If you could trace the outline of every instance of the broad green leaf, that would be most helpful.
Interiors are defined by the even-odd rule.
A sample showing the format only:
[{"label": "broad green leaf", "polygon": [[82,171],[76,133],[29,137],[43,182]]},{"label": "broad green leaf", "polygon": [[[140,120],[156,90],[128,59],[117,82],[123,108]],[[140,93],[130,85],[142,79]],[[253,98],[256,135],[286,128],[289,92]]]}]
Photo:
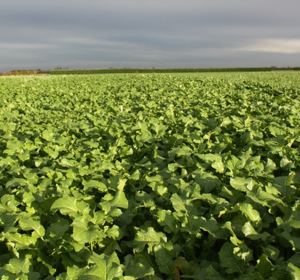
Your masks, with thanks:
[{"label": "broad green leaf", "polygon": [[204,154],[200,155],[200,154],[197,156],[206,162],[211,162],[209,163],[218,162],[222,162],[222,157],[220,155],[216,154]]},{"label": "broad green leaf", "polygon": [[233,227],[231,221],[227,221],[222,227],[223,229],[227,229],[231,234],[232,236],[230,237],[230,241],[236,246],[241,246],[243,245],[243,241],[239,239],[236,235],[236,234],[233,229]]},{"label": "broad green leaf", "polygon": [[49,129],[50,130],[44,130],[42,134],[43,139],[44,139],[50,142],[50,141],[54,140],[54,133],[53,131]]},{"label": "broad green leaf", "polygon": [[126,184],[127,180],[128,179],[121,178],[118,183],[117,189],[120,191],[124,191],[123,190]]},{"label": "broad green leaf", "polygon": [[138,279],[149,276],[153,276],[155,273],[154,269],[149,261],[149,257],[148,259],[144,254],[135,254],[130,261],[127,266],[125,271],[125,275],[133,277],[133,279]]},{"label": "broad green leaf", "polygon": [[20,178],[15,178],[11,180],[6,183],[6,187],[8,188],[12,188],[20,186],[26,186],[28,184],[27,181],[27,180]]},{"label": "broad green leaf", "polygon": [[276,177],[274,180],[274,186],[280,193],[283,197],[295,195],[294,194],[296,191],[294,187],[294,190],[291,186],[292,178],[292,176],[279,176],[281,177]]},{"label": "broad green leaf", "polygon": [[266,278],[270,276],[270,272],[271,272],[273,266],[271,262],[265,254],[262,254],[258,260],[257,263],[256,267],[257,269],[264,278]]},{"label": "broad green leaf", "polygon": [[211,264],[209,267],[208,266],[205,272],[206,272],[206,278],[210,280],[225,280],[225,278],[217,271],[216,270]]},{"label": "broad green leaf", "polygon": [[292,278],[294,280],[300,280],[300,268],[299,268],[291,263],[290,262],[287,266],[287,270]]},{"label": "broad green leaf", "polygon": [[257,240],[262,239],[264,241],[266,241],[267,238],[271,236],[270,235],[268,232],[258,233],[255,229],[251,224],[251,222],[246,222],[242,229],[243,232],[245,236],[253,240]]},{"label": "broad green leaf", "polygon": [[181,256],[175,260],[175,266],[179,268],[179,269],[182,273],[183,274],[193,274],[198,271],[201,267],[200,265],[193,261],[189,262],[187,262],[185,258]]},{"label": "broad green leaf", "polygon": [[299,250],[300,248],[300,238],[297,236],[292,235],[290,232],[286,231],[285,230],[282,234],[281,232],[281,237],[285,238],[287,242],[288,241],[293,247],[295,251],[295,249]]},{"label": "broad green leaf", "polygon": [[[35,244],[37,240],[37,237],[29,236],[25,234],[15,233],[10,233],[8,232],[4,234],[4,235],[8,242],[12,242],[14,247],[16,246],[17,247],[20,249],[29,249],[27,248]],[[15,245],[16,244],[18,245]]]},{"label": "broad green leaf", "polygon": [[200,234],[200,228],[204,231],[208,232],[214,237],[218,236],[219,238],[224,237],[225,232],[221,230],[216,220],[212,218],[208,220],[207,221],[204,217],[200,217],[193,215],[189,215],[186,220],[186,223],[181,224],[183,226],[182,230],[186,230],[190,233],[196,235]]},{"label": "broad green leaf", "polygon": [[152,177],[148,176],[145,176],[145,178],[147,181],[148,182],[154,182],[163,183],[164,179],[163,178],[161,175],[156,175]]},{"label": "broad green leaf", "polygon": [[82,213],[86,212],[88,209],[88,204],[82,201],[78,201],[75,197],[71,197],[67,196],[69,197],[58,198],[60,199],[55,200],[51,207],[51,210],[56,211],[60,211],[60,213],[64,215],[68,215],[72,217],[75,217]]},{"label": "broad green leaf", "polygon": [[22,161],[24,161],[22,162],[26,161],[30,159],[30,155],[29,151],[25,150],[24,152],[23,150],[23,153],[18,154],[18,158]]},{"label": "broad green leaf", "polygon": [[89,180],[91,181],[83,181],[84,189],[87,193],[88,192],[93,189],[96,189],[101,192],[106,192],[107,190],[107,186],[103,183],[99,181],[93,180]]},{"label": "broad green leaf", "polygon": [[219,173],[224,173],[225,169],[225,167],[222,161],[221,160],[213,162],[211,166]]},{"label": "broad green leaf", "polygon": [[203,192],[208,193],[209,193],[214,189],[221,185],[221,183],[218,177],[210,173],[204,173],[200,171],[200,172],[195,171],[193,174],[194,181],[200,185],[201,189],[203,189]]},{"label": "broad green leaf", "polygon": [[117,191],[115,195],[112,199],[110,199],[107,201],[103,201],[101,202],[101,206],[104,212],[107,213],[112,209],[115,207],[127,209],[128,207],[128,201],[124,192],[122,191]]},{"label": "broad green leaf", "polygon": [[161,273],[163,273],[169,276],[172,276],[175,267],[175,263],[170,252],[166,249],[159,245],[157,247],[156,245],[154,249],[155,251],[155,256],[156,262]]},{"label": "broad green leaf", "polygon": [[242,203],[239,208],[242,213],[247,216],[250,220],[250,221],[258,223],[261,219],[260,215],[258,211],[254,209],[252,205],[248,203]]},{"label": "broad green leaf", "polygon": [[111,255],[113,252],[117,251],[122,252],[122,251],[117,241],[113,239],[112,239],[109,238],[104,240],[100,243],[104,246],[105,250],[104,249],[103,254],[107,255]]},{"label": "broad green leaf", "polygon": [[62,218],[58,218],[57,221],[57,222],[51,224],[50,228],[49,226],[50,236],[56,239],[60,239],[69,228],[70,226],[70,224],[68,220]]},{"label": "broad green leaf", "polygon": [[272,159],[268,158],[267,161],[266,165],[265,163],[264,171],[267,173],[272,173],[277,168],[276,165]]},{"label": "broad green leaf", "polygon": [[158,220],[158,221],[160,224],[160,225],[164,226],[164,230],[169,233],[175,232],[176,228],[176,221],[170,210],[159,210],[157,214]]},{"label": "broad green leaf", "polygon": [[237,257],[235,253],[235,247],[232,243],[226,242],[222,247],[219,253],[219,257],[221,266],[225,269],[228,274],[235,274],[233,273],[243,274],[244,272],[245,266],[245,262]]},{"label": "broad green leaf", "polygon": [[52,266],[50,259],[49,261],[49,256],[48,256],[42,252],[40,251],[36,254],[38,255],[37,257],[37,261],[43,264],[48,270],[47,274],[48,273],[50,273],[50,275],[54,275],[56,273],[56,269]]},{"label": "broad green leaf", "polygon": [[185,146],[178,148],[174,148],[168,153],[170,157],[176,157],[174,156],[179,157],[184,156],[191,155],[192,151],[189,147]]},{"label": "broad green leaf", "polygon": [[239,172],[244,166],[244,165],[243,161],[239,160],[238,158],[233,155],[231,155],[230,158],[231,159],[226,162],[226,169],[227,167],[230,171],[228,175],[230,175],[232,177],[236,176]]},{"label": "broad green leaf", "polygon": [[84,217],[77,217],[73,222],[71,225],[73,228],[73,233],[72,235],[75,241],[76,241],[80,244],[90,243],[91,242],[97,238],[98,236],[99,231],[92,225],[88,225],[88,222],[86,218]]},{"label": "broad green leaf", "polygon": [[11,258],[13,259],[10,259],[9,264],[5,265],[5,269],[6,269],[12,273],[15,274],[21,274],[19,273],[25,274],[29,273],[30,268],[31,264],[30,260],[27,258],[19,259],[15,258]]},{"label": "broad green leaf", "polygon": [[7,150],[4,150],[4,154],[5,153],[9,155],[14,155],[15,153],[19,153],[22,149],[23,143],[17,140],[9,140],[8,142],[7,140],[6,147],[7,145]]},{"label": "broad green leaf", "polygon": [[58,157],[59,153],[58,151],[54,150],[49,147],[45,147],[44,150],[46,153],[54,159],[56,159]]},{"label": "broad green leaf", "polygon": [[261,205],[270,207],[270,205],[276,203],[274,204],[284,205],[283,201],[279,199],[272,194],[265,191],[259,186],[254,186],[252,191],[248,192],[247,195],[250,198],[255,202],[261,204]]},{"label": "broad green leaf", "polygon": [[275,247],[269,244],[270,245],[265,246],[263,249],[264,254],[266,254],[267,255],[269,259],[274,260],[276,260],[278,257],[280,253],[280,251]]},{"label": "broad green leaf", "polygon": [[175,210],[178,214],[186,214],[187,212],[186,208],[185,207],[184,203],[181,198],[182,197],[178,196],[176,193],[172,195],[170,199],[172,203],[172,205]]},{"label": "broad green leaf", "polygon": [[136,170],[130,175],[130,179],[132,180],[136,180],[134,181],[139,180],[140,176],[140,172],[138,169]]},{"label": "broad green leaf", "polygon": [[40,222],[35,220],[31,218],[21,218],[19,221],[20,228],[26,231],[27,230],[33,230],[41,237],[43,237],[45,234],[45,228],[42,226]]},{"label": "broad green leaf", "polygon": [[136,229],[137,231],[133,243],[135,253],[136,252],[142,252],[145,246],[148,245],[149,249],[150,249],[154,246],[168,241],[164,233],[160,232],[156,232],[154,228],[152,227],[148,227],[144,228],[142,227]]},{"label": "broad green leaf", "polygon": [[288,225],[296,229],[300,229],[300,201],[298,200],[292,208],[291,214],[290,215],[285,217],[284,221],[288,223]]},{"label": "broad green leaf", "polygon": [[[123,271],[120,265],[120,262],[118,257],[116,253],[115,252],[108,256],[103,254],[102,255],[98,255],[95,253],[93,253],[89,260],[90,263],[94,263],[95,265],[82,271],[80,275],[80,277],[82,277],[77,279],[83,280],[87,279],[94,280],[109,280],[122,279]],[[99,277],[97,278],[86,278],[86,276],[92,277]],[[72,278],[75,279],[77,278]]]},{"label": "broad green leaf", "polygon": [[234,177],[236,178],[230,178],[230,185],[235,189],[239,191],[245,191],[252,190],[254,183],[252,179],[250,178]]},{"label": "broad green leaf", "polygon": [[284,169],[288,170],[294,166],[293,162],[287,158],[282,158],[280,162],[280,167]]},{"label": "broad green leaf", "polygon": [[77,161],[66,158],[62,158],[59,163],[60,163],[61,166],[66,167],[73,167],[78,165]]}]

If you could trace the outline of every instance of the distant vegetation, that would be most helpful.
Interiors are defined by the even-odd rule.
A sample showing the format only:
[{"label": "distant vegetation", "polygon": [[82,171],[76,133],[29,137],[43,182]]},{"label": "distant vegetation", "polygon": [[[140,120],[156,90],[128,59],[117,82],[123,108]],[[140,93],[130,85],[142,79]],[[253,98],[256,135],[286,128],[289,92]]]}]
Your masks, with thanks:
[{"label": "distant vegetation", "polygon": [[156,68],[114,68],[92,69],[80,69],[70,70],[66,68],[57,67],[55,70],[39,70],[41,69],[33,70],[15,70],[7,72],[0,73],[0,76],[32,75],[43,74],[60,75],[83,74],[106,74],[129,73],[189,73],[218,72],[248,72],[265,71],[290,70],[299,71],[300,67],[278,67],[273,66],[269,67],[254,67],[232,68]]},{"label": "distant vegetation", "polygon": [[191,73],[215,72],[243,72],[266,71],[270,71],[279,69],[286,70],[294,70],[294,68],[287,68],[265,67],[256,67],[252,68],[156,68],[158,69],[152,68],[146,68],[142,69],[138,68],[117,68],[103,69],[99,69],[81,70],[83,69],[75,70],[50,70],[50,74],[54,75],[83,74],[105,74],[128,73]]},{"label": "distant vegetation", "polygon": [[0,73],[0,76],[12,76],[25,75],[29,75],[46,74],[50,74],[50,70],[43,70],[38,69],[34,70],[15,70],[7,72]]}]

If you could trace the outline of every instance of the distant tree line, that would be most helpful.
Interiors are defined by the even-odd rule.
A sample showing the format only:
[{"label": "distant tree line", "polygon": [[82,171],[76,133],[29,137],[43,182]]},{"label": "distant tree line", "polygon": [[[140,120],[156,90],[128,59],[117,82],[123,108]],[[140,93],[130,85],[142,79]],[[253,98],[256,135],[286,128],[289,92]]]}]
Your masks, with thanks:
[{"label": "distant tree line", "polygon": [[300,70],[300,67],[293,67],[295,68],[287,67],[282,67],[278,68],[278,67],[272,66],[273,67],[268,67],[234,68],[156,68],[158,69],[152,68],[146,68],[142,69],[138,68],[119,68],[99,69],[95,69],[85,70],[81,69],[75,70],[51,70],[49,74],[56,75],[80,74],[105,74],[128,73],[192,73],[215,72],[246,72],[265,71],[288,70]]},{"label": "distant tree line", "polygon": [[29,75],[46,74],[50,74],[50,72],[49,70],[45,70],[37,69],[35,70],[14,70],[7,72],[0,73],[0,76],[12,76],[25,75]]},{"label": "distant tree line", "polygon": [[80,74],[105,74],[128,73],[192,73],[215,72],[244,72],[267,71],[275,71],[280,70],[299,71],[300,67],[280,67],[273,66],[269,67],[261,67],[227,68],[153,68],[130,68],[126,67],[122,68],[115,68],[93,69],[83,69],[71,70],[67,67],[57,67],[53,70],[43,70],[39,69],[33,70],[15,70],[7,72],[0,73],[0,76],[30,75],[46,74],[57,75]]}]

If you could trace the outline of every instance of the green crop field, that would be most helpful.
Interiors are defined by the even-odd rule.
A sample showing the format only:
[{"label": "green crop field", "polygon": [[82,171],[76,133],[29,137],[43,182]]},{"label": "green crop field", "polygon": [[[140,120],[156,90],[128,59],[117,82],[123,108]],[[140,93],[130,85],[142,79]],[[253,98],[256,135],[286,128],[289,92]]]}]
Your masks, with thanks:
[{"label": "green crop field", "polygon": [[153,74],[125,74],[12,77],[0,77],[0,276],[2,280],[20,279],[75,280],[193,279],[200,280],[260,280],[299,279],[300,269],[300,73],[293,72],[249,73]]}]

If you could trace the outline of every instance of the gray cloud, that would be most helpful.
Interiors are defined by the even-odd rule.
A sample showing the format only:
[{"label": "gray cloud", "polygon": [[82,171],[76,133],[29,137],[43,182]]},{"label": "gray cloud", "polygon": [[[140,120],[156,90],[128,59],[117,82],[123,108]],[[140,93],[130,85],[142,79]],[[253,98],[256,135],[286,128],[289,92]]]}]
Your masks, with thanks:
[{"label": "gray cloud", "polygon": [[139,0],[115,0],[109,1],[89,0],[85,1],[65,0],[40,1],[34,0],[12,0],[0,4],[0,71],[24,68],[38,68],[49,69],[58,66],[74,68],[137,67],[215,67],[256,66],[297,66],[300,54],[300,19],[298,15],[300,4],[299,0],[268,0],[262,1],[218,0],[210,1],[188,0],[184,1],[164,0],[143,1]]}]

